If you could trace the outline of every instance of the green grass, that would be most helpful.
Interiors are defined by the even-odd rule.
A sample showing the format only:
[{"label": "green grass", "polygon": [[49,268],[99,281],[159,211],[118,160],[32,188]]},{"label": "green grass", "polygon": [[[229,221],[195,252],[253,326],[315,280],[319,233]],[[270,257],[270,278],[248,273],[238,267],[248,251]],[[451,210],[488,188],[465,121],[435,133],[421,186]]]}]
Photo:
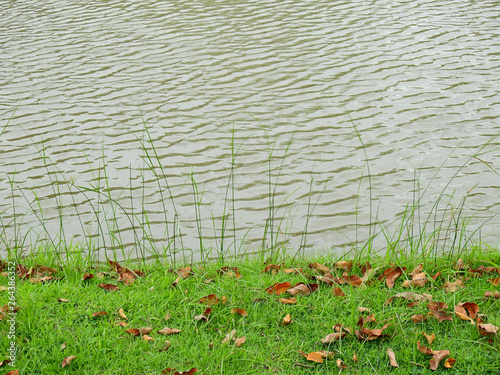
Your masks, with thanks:
[{"label": "green grass", "polygon": [[[421,288],[415,287],[413,292],[432,294],[434,301],[447,302],[453,321],[439,322],[430,316],[424,323],[413,323],[410,317],[415,314],[427,314],[426,302],[412,308],[406,307],[408,301],[399,298],[386,305],[386,300],[397,293],[413,291],[401,286],[407,275],[418,263],[419,259],[400,259],[397,265],[407,267],[406,273],[399,278],[391,290],[376,277],[389,265],[382,259],[363,259],[371,262],[373,267],[381,267],[365,288],[339,284],[346,297],[333,296],[331,286],[314,279],[319,273],[307,266],[312,260],[298,259],[294,262],[284,258],[282,269],[274,275],[261,272],[266,265],[254,258],[204,265],[192,264],[193,275],[172,286],[177,275],[161,265],[129,265],[130,269],[140,268],[146,275],[127,286],[119,282],[110,266],[67,265],[60,267],[53,280],[42,283],[33,283],[28,280],[17,280],[16,291],[17,305],[21,308],[16,317],[17,368],[24,374],[160,374],[163,369],[171,367],[183,372],[195,367],[199,374],[321,374],[340,373],[335,360],[340,358],[349,367],[341,372],[356,374],[429,374],[429,357],[417,351],[417,340],[429,347],[422,332],[436,335],[432,350],[448,350],[456,362],[454,369],[444,369],[442,362],[436,373],[471,374],[500,374],[500,340],[498,334],[488,337],[481,336],[474,324],[458,319],[452,308],[460,302],[475,302],[490,324],[500,327],[500,299],[486,299],[483,292],[498,290],[489,280],[500,274],[487,274],[466,280],[463,289],[448,294],[443,288],[444,283],[469,274],[465,270],[455,269],[456,259],[444,258],[428,260],[423,265],[429,278],[440,270],[443,276]],[[361,313],[357,310],[362,306],[370,309],[378,322],[365,325],[370,328],[379,328],[387,322],[393,323],[383,332],[390,336],[370,341],[359,341],[353,333],[325,347],[320,341],[339,323],[354,329]],[[297,296],[298,304],[284,305],[279,299],[290,295],[275,296],[266,292],[266,288],[277,282],[319,283],[319,289],[311,294]],[[485,253],[475,250],[464,259],[467,269],[500,264],[499,252]],[[227,303],[214,305],[208,322],[193,320],[207,307],[198,300],[212,293],[227,297]],[[320,350],[334,351],[335,357],[322,363],[309,362],[299,354],[299,350],[309,353]],[[150,327],[153,340],[148,342],[128,334],[124,329]],[[247,339],[239,348],[232,343],[222,344],[224,337],[235,328],[237,336]],[[238,266],[241,279],[216,272],[221,266]],[[5,319],[0,322],[0,346],[6,349],[8,324]],[[386,351],[388,347],[394,350],[400,368],[390,367]],[[335,259],[315,259],[332,268],[335,276],[340,277],[343,271],[332,266]],[[156,332],[166,327],[182,329],[178,335],[164,336]],[[98,287],[99,283],[113,283],[121,288],[111,293]],[[303,274],[286,274],[281,270],[292,267],[303,268]],[[96,274],[103,272],[104,276],[83,281],[82,276],[87,272]],[[62,359],[69,356],[78,357],[65,368],[61,368]],[[245,309],[249,314],[245,317],[230,313],[233,308]],[[292,323],[285,326],[281,324],[287,314],[291,315]],[[106,310],[107,316],[93,318],[92,313]],[[118,311],[121,307],[129,320],[119,318]],[[27,261],[27,267],[44,261],[40,259]],[[359,268],[355,267],[347,273],[361,275]],[[0,277],[0,285],[7,286],[7,277]],[[117,321],[127,321],[127,327],[116,326]],[[170,341],[171,347],[164,352],[165,340]],[[1,302],[5,301],[6,292],[0,292]],[[5,365],[0,373],[7,373],[10,368]],[[351,360],[355,353],[359,362]],[[57,302],[66,298],[70,302]],[[64,342],[67,349],[60,350]]]}]

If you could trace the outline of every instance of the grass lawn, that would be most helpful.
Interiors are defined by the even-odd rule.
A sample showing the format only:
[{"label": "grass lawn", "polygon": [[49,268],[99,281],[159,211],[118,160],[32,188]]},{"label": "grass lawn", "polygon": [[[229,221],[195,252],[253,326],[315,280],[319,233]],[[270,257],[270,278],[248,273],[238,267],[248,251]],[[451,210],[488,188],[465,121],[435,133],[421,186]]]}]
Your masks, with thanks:
[{"label": "grass lawn", "polygon": [[[224,264],[194,265],[170,269],[160,266],[110,263],[89,267],[42,265],[27,261],[16,272],[15,305],[20,308],[15,315],[15,367],[5,362],[9,354],[9,315],[5,308],[0,322],[1,374],[44,374],[276,374],[442,374],[500,374],[500,286],[500,254],[493,252],[481,257],[410,259],[399,259],[396,264],[370,260],[352,262],[322,259],[282,260],[270,263],[254,260],[229,261]],[[0,306],[9,301],[9,264],[5,261],[0,279]],[[390,361],[388,350],[394,353],[396,363]]]}]

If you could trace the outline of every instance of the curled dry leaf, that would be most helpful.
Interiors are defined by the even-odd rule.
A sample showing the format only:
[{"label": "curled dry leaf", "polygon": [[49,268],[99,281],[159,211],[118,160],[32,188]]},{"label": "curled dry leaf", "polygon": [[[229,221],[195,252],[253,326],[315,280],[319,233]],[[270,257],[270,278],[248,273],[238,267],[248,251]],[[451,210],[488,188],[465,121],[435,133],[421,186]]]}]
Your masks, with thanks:
[{"label": "curled dry leaf", "polygon": [[186,267],[184,268],[180,268],[176,271],[174,271],[177,275],[184,279],[190,276],[192,272],[192,268],[190,267]]},{"label": "curled dry leaf", "polygon": [[174,329],[167,327],[166,327],[163,329],[156,332],[165,335],[170,335],[177,334],[183,330],[178,329]]},{"label": "curled dry leaf", "polygon": [[342,359],[341,360],[340,358],[336,360],[336,364],[337,366],[340,370],[345,369],[347,369],[347,366]]},{"label": "curled dry leaf", "polygon": [[74,356],[69,356],[65,358],[64,358],[62,362],[61,367],[63,368],[70,364],[70,363],[78,357]]},{"label": "curled dry leaf", "polygon": [[123,308],[120,308],[118,311],[118,316],[119,314],[120,318],[127,320],[128,319],[127,316],[126,316]]},{"label": "curled dry leaf", "polygon": [[266,288],[266,291],[270,294],[280,295],[284,293],[291,287],[291,283],[287,282],[282,282],[284,283],[275,283],[273,286]]},{"label": "curled dry leaf", "polygon": [[96,312],[92,314],[92,317],[99,317],[104,316],[109,314],[105,311],[98,311],[100,312]]},{"label": "curled dry leaf", "polygon": [[465,269],[465,265],[462,259],[460,258],[457,262],[455,266],[456,271],[457,270],[461,270]]},{"label": "curled dry leaf", "polygon": [[[317,276],[316,279],[317,280],[321,281],[331,286],[333,285],[335,279],[336,280],[332,274],[327,274],[323,276]],[[342,281],[343,283],[343,280]]]},{"label": "curled dry leaf", "polygon": [[446,357],[450,355],[450,354],[449,350],[441,350],[437,351],[433,351],[431,360],[430,361],[430,369],[434,371],[438,368],[440,362]]},{"label": "curled dry leaf", "polygon": [[235,344],[238,348],[239,347],[245,342],[245,337],[241,337],[235,340]]},{"label": "curled dry leaf", "polygon": [[336,332],[328,334],[324,339],[321,339],[321,342],[325,345],[327,345],[333,342],[333,341],[337,341],[344,337],[346,334],[343,332]]},{"label": "curled dry leaf", "polygon": [[177,276],[177,278],[172,282],[171,287],[176,288],[178,285],[181,279],[181,276]]},{"label": "curled dry leaf", "polygon": [[290,314],[287,314],[283,320],[282,324],[286,326],[287,325],[291,324],[293,321],[292,322]]},{"label": "curled dry leaf", "polygon": [[120,281],[127,285],[132,284],[135,282],[136,274],[132,271],[127,269],[123,269],[122,272],[119,273],[119,281]]},{"label": "curled dry leaf", "polygon": [[487,280],[492,283],[495,287],[496,286],[500,285],[500,278],[494,278]]},{"label": "curled dry leaf", "polygon": [[477,325],[479,331],[482,336],[494,335],[495,334],[498,332],[499,329],[500,328],[493,325],[488,323],[488,324],[483,323]]},{"label": "curled dry leaf", "polygon": [[330,268],[322,264],[318,263],[314,262],[316,263],[311,263],[307,266],[309,266],[309,268],[314,269],[323,274],[324,275],[330,272]]},{"label": "curled dry leaf", "polygon": [[417,343],[417,349],[422,353],[426,355],[432,355],[433,353],[432,349],[428,348],[427,347],[420,344],[420,340],[418,340]]},{"label": "curled dry leaf", "polygon": [[361,341],[369,341],[377,339],[381,337],[387,336],[389,335],[383,335],[383,331],[390,325],[393,323],[388,323],[379,329],[369,329],[365,327],[361,328],[361,330],[356,330],[354,331],[357,338]]},{"label": "curled dry leaf", "polygon": [[426,275],[425,272],[421,272],[413,275],[411,280],[405,280],[402,285],[402,287],[406,287],[415,286],[422,287],[426,284],[428,280]]},{"label": "curled dry leaf", "polygon": [[203,315],[198,315],[193,318],[198,321],[204,320],[202,321],[208,321],[208,317],[212,310],[210,307],[207,307],[202,314]]},{"label": "curled dry leaf", "polygon": [[433,333],[430,335],[429,335],[424,332],[421,333],[425,336],[425,337],[427,340],[429,345],[432,345],[432,343],[435,339],[435,335]]},{"label": "curled dry leaf", "polygon": [[102,283],[98,285],[97,286],[108,291],[112,292],[116,291],[120,289],[118,286],[111,284]]},{"label": "curled dry leaf", "polygon": [[332,290],[332,294],[335,296],[345,297],[345,295],[341,288],[337,287],[333,287]]},{"label": "curled dry leaf", "polygon": [[362,279],[359,276],[355,275],[348,275],[345,271],[342,276],[342,280],[344,280],[344,282],[352,286],[356,286],[355,287],[362,285],[363,283]]},{"label": "curled dry leaf", "polygon": [[290,297],[292,298],[281,298],[279,301],[284,304],[297,304],[297,299],[294,297]]},{"label": "curled dry leaf", "polygon": [[445,312],[443,311],[430,311],[428,314],[433,316],[435,318],[440,322],[447,321],[453,321],[453,317]]},{"label": "curled dry leaf", "polygon": [[454,282],[446,282],[443,286],[444,290],[449,293],[455,292],[459,289],[465,288],[464,287],[462,284],[462,280],[457,280]]},{"label": "curled dry leaf", "polygon": [[443,311],[448,308],[448,305],[446,303],[442,302],[432,302],[427,305],[427,306],[430,311],[435,311],[440,312],[438,311]]},{"label": "curled dry leaf", "polygon": [[389,348],[387,348],[387,354],[389,358],[390,362],[390,365],[394,367],[399,367],[399,366],[396,360],[395,354],[393,350]]},{"label": "curled dry leaf", "polygon": [[453,368],[453,367],[456,362],[456,360],[454,358],[450,357],[446,359],[444,363],[444,367],[447,368]]},{"label": "curled dry leaf", "polygon": [[394,286],[395,280],[401,276],[406,270],[406,267],[402,267],[396,266],[398,267],[391,267],[383,272],[383,275],[379,277],[379,280],[385,278],[386,282],[386,286],[390,289]]},{"label": "curled dry leaf", "polygon": [[488,291],[484,293],[484,297],[487,298],[491,298],[500,299],[500,291],[490,292]]},{"label": "curled dry leaf", "polygon": [[302,282],[301,282],[285,291],[293,296],[294,296],[298,294],[304,295],[308,295],[315,291],[316,291],[320,288],[319,287],[317,283],[306,284]]},{"label": "curled dry leaf", "polygon": [[108,259],[108,262],[112,269],[116,272],[122,272],[122,271],[124,268],[120,266],[118,262],[112,261]]},{"label": "curled dry leaf", "polygon": [[394,298],[403,298],[410,301],[420,302],[421,301],[432,301],[433,298],[432,295],[426,294],[419,294],[411,292],[402,292],[404,293],[399,293],[388,299],[385,303],[386,304],[387,304],[391,303]]},{"label": "curled dry leaf", "polygon": [[476,317],[477,313],[479,312],[479,308],[477,304],[471,302],[468,302],[464,303],[460,303],[454,307],[455,311],[455,312],[462,320],[466,320],[473,321]]},{"label": "curled dry leaf", "polygon": [[231,314],[235,314],[234,313],[238,314],[242,316],[248,316],[248,314],[246,310],[238,308],[234,308],[231,310]]},{"label": "curled dry leaf", "polygon": [[411,318],[413,322],[413,323],[417,323],[422,322],[427,320],[427,316],[426,316],[422,314],[415,314],[417,315],[412,315]]},{"label": "curled dry leaf", "polygon": [[365,317],[361,316],[360,316],[358,320],[357,325],[361,327],[365,325],[363,324],[374,322],[376,322],[376,319],[374,314],[372,314]]}]

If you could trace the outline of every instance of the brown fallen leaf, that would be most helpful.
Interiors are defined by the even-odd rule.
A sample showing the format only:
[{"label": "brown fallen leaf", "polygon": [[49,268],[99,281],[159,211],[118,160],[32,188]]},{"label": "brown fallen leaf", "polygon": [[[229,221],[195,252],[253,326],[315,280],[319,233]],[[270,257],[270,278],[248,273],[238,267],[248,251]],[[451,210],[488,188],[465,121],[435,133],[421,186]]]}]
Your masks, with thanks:
[{"label": "brown fallen leaf", "polygon": [[421,333],[425,336],[425,337],[427,340],[429,345],[432,345],[432,343],[435,339],[435,335],[433,333],[430,335],[429,335],[424,332]]},{"label": "brown fallen leaf", "polygon": [[123,284],[129,285],[134,283],[136,278],[136,274],[132,271],[124,268],[119,274],[119,281],[125,283]]},{"label": "brown fallen leaf", "polygon": [[453,321],[453,317],[445,312],[441,311],[430,311],[428,314],[433,316],[435,318],[440,322],[447,321]]},{"label": "brown fallen leaf", "polygon": [[124,322],[120,322],[122,321],[115,323],[115,325],[118,325],[124,327],[128,325],[128,323]]},{"label": "brown fallen leaf", "polygon": [[176,288],[178,285],[181,279],[181,276],[177,276],[177,278],[171,283],[171,287],[174,288]]},{"label": "brown fallen leaf", "polygon": [[155,340],[155,339],[147,335],[143,335],[142,338],[143,340],[148,342],[151,341]]},{"label": "brown fallen leaf", "polygon": [[284,304],[295,304],[297,303],[297,299],[294,297],[290,297],[292,298],[281,298],[279,301]]},{"label": "brown fallen leaf", "polygon": [[450,357],[446,359],[444,363],[444,367],[447,368],[453,368],[453,367],[456,362],[456,360],[454,358]]},{"label": "brown fallen leaf", "polygon": [[427,316],[426,316],[422,314],[415,314],[417,315],[412,315],[411,318],[413,322],[413,323],[417,323],[422,322],[427,320]]},{"label": "brown fallen leaf", "polygon": [[192,368],[189,370],[180,372],[175,370],[177,369],[173,368],[167,368],[163,370],[162,369],[161,375],[192,375],[197,372],[197,370],[196,368]]},{"label": "brown fallen leaf", "polygon": [[430,361],[430,369],[434,371],[438,368],[440,362],[446,357],[450,355],[450,354],[449,350],[441,350],[437,351],[433,351],[431,360]]},{"label": "brown fallen leaf", "polygon": [[422,353],[426,355],[431,355],[433,354],[433,350],[424,346],[420,344],[420,340],[418,340],[417,343],[417,349]]},{"label": "brown fallen leaf", "polygon": [[386,281],[386,286],[390,289],[394,286],[395,280],[401,276],[406,270],[406,267],[401,267],[397,266],[395,267],[391,267],[385,270],[381,276],[380,275],[379,280],[385,279]]},{"label": "brown fallen leaf", "polygon": [[123,308],[120,308],[118,311],[118,316],[119,314],[120,318],[127,320],[128,320],[127,316],[126,316]]},{"label": "brown fallen leaf", "polygon": [[357,338],[361,341],[369,341],[377,339],[381,337],[389,336],[387,335],[383,335],[383,331],[389,326],[393,323],[388,323],[379,329],[369,329],[365,327],[361,328],[361,330],[356,330],[354,331]]},{"label": "brown fallen leaf", "polygon": [[62,362],[61,367],[63,368],[70,364],[70,363],[78,357],[74,356],[69,356],[65,358],[64,358]]},{"label": "brown fallen leaf", "polygon": [[150,327],[141,327],[139,330],[141,335],[146,335],[152,332],[152,328]]},{"label": "brown fallen leaf", "polygon": [[61,351],[64,351],[66,348],[67,346],[65,341],[61,346]]},{"label": "brown fallen leaf", "polygon": [[19,370],[15,369],[17,370],[12,370],[5,374],[6,375],[19,375]]},{"label": "brown fallen leaf", "polygon": [[235,267],[225,266],[216,271],[218,272],[218,273],[227,277],[230,278],[234,277],[239,279],[240,277],[241,279],[241,273],[240,275],[238,267]]},{"label": "brown fallen leaf", "polygon": [[427,305],[427,306],[430,311],[443,311],[448,308],[448,305],[446,303],[442,302],[432,302]]},{"label": "brown fallen leaf", "polygon": [[192,268],[190,267],[186,267],[184,268],[180,268],[176,271],[174,271],[177,275],[184,279],[188,277],[192,274]]},{"label": "brown fallen leaf", "polygon": [[345,295],[341,288],[337,287],[333,287],[332,290],[332,294],[335,296],[345,297]]},{"label": "brown fallen leaf", "polygon": [[98,312],[92,313],[92,317],[99,317],[104,316],[109,314],[105,311],[100,311]]},{"label": "brown fallen leaf", "polygon": [[168,313],[164,316],[164,318],[167,322],[171,317],[170,312],[166,312]]},{"label": "brown fallen leaf", "polygon": [[500,278],[494,278],[487,280],[492,283],[495,287],[496,286],[500,285]]},{"label": "brown fallen leaf", "polygon": [[468,302],[464,303],[460,303],[456,306],[455,307],[455,312],[462,320],[466,320],[473,321],[476,317],[476,316],[479,311],[479,306],[476,304],[472,302]]},{"label": "brown fallen leaf", "polygon": [[487,298],[491,298],[500,299],[500,291],[497,291],[491,292],[488,291],[484,293],[484,297]]},{"label": "brown fallen leaf", "polygon": [[359,360],[356,354],[357,353],[353,353],[353,356],[352,361],[356,363],[360,361]]},{"label": "brown fallen leaf", "polygon": [[236,331],[234,328],[229,334],[227,334],[222,342],[222,344],[225,344],[233,339],[235,335]]},{"label": "brown fallen leaf", "polygon": [[414,286],[423,287],[428,281],[427,277],[425,272],[421,272],[413,275],[411,280],[404,280],[402,287],[409,287]]},{"label": "brown fallen leaf", "polygon": [[[331,286],[333,285],[334,281],[335,280],[336,280],[332,274],[327,274],[323,276],[317,276],[316,279],[317,280],[321,281]],[[342,282],[344,282],[341,278]]]},{"label": "brown fallen leaf", "polygon": [[500,328],[493,325],[488,323],[488,324],[483,323],[477,325],[479,331],[482,336],[494,335],[495,334],[498,332],[499,329]]},{"label": "brown fallen leaf", "polygon": [[262,271],[262,273],[267,273],[272,272],[270,273],[275,274],[280,270],[281,266],[281,265],[272,264],[268,264]]},{"label": "brown fallen leaf", "polygon": [[235,314],[234,313],[238,314],[242,316],[248,316],[248,314],[246,310],[238,308],[234,308],[231,310],[231,314]]},{"label": "brown fallen leaf", "polygon": [[444,290],[449,293],[451,293],[455,292],[459,289],[465,288],[464,287],[463,283],[462,285],[462,280],[457,280],[454,282],[446,282],[443,286]]},{"label": "brown fallen leaf", "polygon": [[347,366],[342,359],[341,360],[340,358],[336,360],[336,364],[337,366],[340,370],[345,369],[347,369]]},{"label": "brown fallen leaf", "polygon": [[219,303],[219,299],[217,298],[216,294],[210,294],[210,295],[203,297],[199,300],[199,303],[203,303],[210,306],[211,305],[215,305]]},{"label": "brown fallen leaf", "polygon": [[385,303],[386,304],[387,304],[391,303],[394,298],[402,298],[411,301],[419,302],[424,301],[432,301],[433,298],[432,295],[426,294],[419,294],[411,292],[402,292],[404,293],[399,293],[388,299]]},{"label": "brown fallen leaf", "polygon": [[49,276],[43,276],[45,277],[35,278],[30,278],[29,280],[30,282],[35,284],[38,283],[43,283],[54,279],[53,277]]},{"label": "brown fallen leaf", "polygon": [[387,348],[387,354],[389,358],[390,362],[390,365],[394,367],[399,367],[399,366],[396,360],[395,354],[393,350],[389,348]]},{"label": "brown fallen leaf", "polygon": [[339,269],[343,269],[347,271],[351,270],[353,265],[353,262],[351,261],[339,261],[335,263],[334,264],[335,268]]},{"label": "brown fallen leaf", "polygon": [[363,282],[361,278],[357,275],[348,275],[345,271],[342,276],[342,280],[349,285],[357,287],[363,284]]},{"label": "brown fallen leaf", "polygon": [[209,307],[207,307],[202,314],[203,315],[198,315],[193,318],[198,321],[204,320],[202,321],[208,321],[208,317],[212,311],[213,310]]},{"label": "brown fallen leaf", "polygon": [[287,274],[303,274],[304,272],[302,268],[291,268],[289,269],[283,269],[283,272]]},{"label": "brown fallen leaf", "polygon": [[131,328],[124,331],[126,332],[133,336],[140,336],[140,331],[139,329]]},{"label": "brown fallen leaf", "polygon": [[118,273],[122,271],[123,269],[124,268],[120,266],[118,262],[112,261],[108,259],[108,263],[114,271]]},{"label": "brown fallen leaf", "polygon": [[235,340],[235,346],[240,347],[245,341],[245,337],[241,337]]},{"label": "brown fallen leaf", "polygon": [[292,322],[290,314],[287,314],[283,320],[282,325],[286,325],[284,326],[291,324],[293,321]]},{"label": "brown fallen leaf", "polygon": [[156,332],[165,335],[170,335],[177,334],[183,330],[178,329],[174,329],[167,327],[166,327],[163,329]]},{"label": "brown fallen leaf", "polygon": [[316,291],[320,288],[319,287],[317,283],[306,284],[302,282],[301,282],[285,291],[293,296],[294,296],[298,294],[304,295],[308,295],[315,291]]},{"label": "brown fallen leaf", "polygon": [[112,292],[116,291],[120,289],[118,286],[111,284],[102,283],[98,285],[97,286],[108,291]]},{"label": "brown fallen leaf", "polygon": [[365,325],[367,323],[376,322],[376,319],[374,314],[371,314],[365,317],[361,316],[360,316],[358,320],[357,325],[361,327]]},{"label": "brown fallen leaf", "polygon": [[465,269],[465,265],[462,259],[460,258],[457,262],[455,266],[456,271],[457,270],[461,270]]},{"label": "brown fallen leaf", "polygon": [[325,275],[326,274],[330,272],[330,268],[322,264],[318,263],[314,262],[316,263],[311,263],[307,266],[309,266],[309,268],[314,269],[321,273]]},{"label": "brown fallen leaf", "polygon": [[165,346],[161,349],[159,349],[159,352],[167,351],[170,348],[171,344],[167,339],[165,342]]},{"label": "brown fallen leaf", "polygon": [[333,342],[333,341],[337,341],[347,335],[343,332],[335,332],[329,334],[323,339],[321,339],[321,342],[325,345],[327,345]]},{"label": "brown fallen leaf", "polygon": [[284,293],[291,287],[291,283],[287,282],[283,282],[281,283],[275,283],[273,286],[266,288],[266,291],[270,294],[280,295]]},{"label": "brown fallen leaf", "polygon": [[71,301],[67,299],[61,299],[63,298],[59,299],[58,298],[58,302],[62,303],[66,303]]},{"label": "brown fallen leaf", "polygon": [[323,363],[323,359],[329,359],[334,357],[334,353],[330,351],[319,351],[308,353],[308,354],[304,352],[299,350],[298,352],[308,360],[311,361],[319,363]]}]

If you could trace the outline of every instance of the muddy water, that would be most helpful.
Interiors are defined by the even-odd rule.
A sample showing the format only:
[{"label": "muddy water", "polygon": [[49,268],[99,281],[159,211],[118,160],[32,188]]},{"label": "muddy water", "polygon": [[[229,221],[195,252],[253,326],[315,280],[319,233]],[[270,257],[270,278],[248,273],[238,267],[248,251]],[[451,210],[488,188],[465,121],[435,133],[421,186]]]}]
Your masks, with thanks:
[{"label": "muddy water", "polygon": [[[455,1],[348,1],[322,2],[266,1],[231,2],[147,1],[3,1],[0,5],[0,127],[8,123],[0,140],[0,207],[3,247],[24,239],[23,247],[72,242],[99,249],[99,256],[138,256],[165,249],[222,249],[231,253],[285,242],[294,252],[306,243],[308,251],[341,250],[386,227],[391,236],[399,230],[390,223],[400,217],[408,204],[419,202],[412,224],[416,234],[424,227],[439,234],[427,244],[450,245],[464,218],[474,215],[468,224],[469,234],[496,245],[499,238],[500,177],[491,170],[499,167],[500,71],[500,8],[497,2]],[[385,248],[384,235],[378,236],[380,250]],[[475,231],[487,218],[493,218],[479,230]]]}]

